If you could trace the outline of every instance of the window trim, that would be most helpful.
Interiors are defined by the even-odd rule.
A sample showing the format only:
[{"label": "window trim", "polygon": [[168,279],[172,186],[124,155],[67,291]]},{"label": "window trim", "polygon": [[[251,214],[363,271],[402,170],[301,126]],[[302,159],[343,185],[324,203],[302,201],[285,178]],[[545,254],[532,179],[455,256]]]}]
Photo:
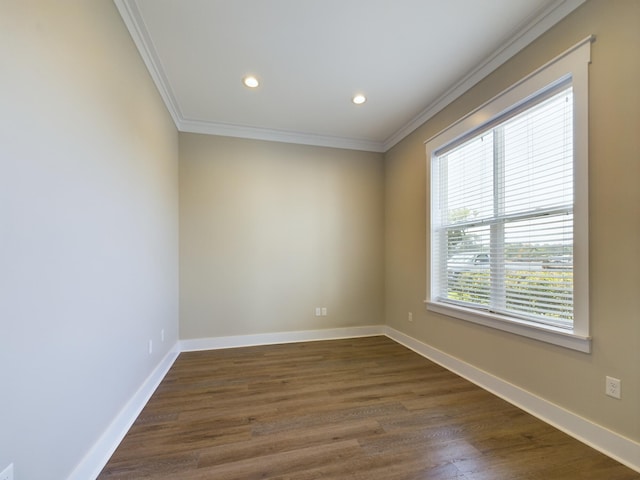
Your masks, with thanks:
[{"label": "window trim", "polygon": [[[595,40],[593,34],[572,47],[425,142],[428,166],[427,175],[431,174],[432,156],[444,146],[452,143],[498,118],[506,112],[526,103],[542,90],[571,78],[574,102],[574,304],[574,321],[572,329],[559,328],[503,315],[481,311],[434,300],[437,296],[432,280],[431,250],[433,223],[427,233],[427,295],[425,303],[428,310],[471,322],[587,353],[591,352],[592,339],[589,334],[589,329],[588,198],[588,66],[590,62],[591,43]],[[427,212],[432,217],[431,198],[427,197]],[[427,185],[431,185],[431,178],[427,178]]]}]

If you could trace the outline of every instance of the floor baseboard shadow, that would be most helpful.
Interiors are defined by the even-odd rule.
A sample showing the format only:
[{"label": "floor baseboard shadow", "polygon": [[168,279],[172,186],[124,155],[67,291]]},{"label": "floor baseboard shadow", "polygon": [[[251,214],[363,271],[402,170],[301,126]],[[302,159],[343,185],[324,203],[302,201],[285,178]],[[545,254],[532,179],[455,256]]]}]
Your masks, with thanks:
[{"label": "floor baseboard shadow", "polygon": [[533,394],[432,347],[412,337],[390,327],[381,325],[359,327],[272,333],[180,340],[164,358],[110,425],[67,480],[78,480],[95,479],[107,462],[151,396],[171,367],[180,352],[234,348],[273,344],[330,340],[383,335],[451,371],[582,442],[640,473],[640,444],[607,429]]},{"label": "floor baseboard shadow", "polygon": [[198,339],[188,339],[180,341],[180,351],[185,352],[191,351],[212,350],[227,348],[236,348],[263,345],[315,341],[343,339],[381,335],[385,335],[385,327],[381,325],[315,330],[269,333],[206,338]]},{"label": "floor baseboard shadow", "polygon": [[640,444],[548,401],[486,372],[434,348],[390,327],[384,327],[386,336],[471,382],[558,429],[587,445],[640,473]]},{"label": "floor baseboard shadow", "polygon": [[67,480],[94,480],[100,473],[153,394],[164,378],[179,355],[179,344],[177,344],[164,356],[156,367],[118,414],[70,475]]}]

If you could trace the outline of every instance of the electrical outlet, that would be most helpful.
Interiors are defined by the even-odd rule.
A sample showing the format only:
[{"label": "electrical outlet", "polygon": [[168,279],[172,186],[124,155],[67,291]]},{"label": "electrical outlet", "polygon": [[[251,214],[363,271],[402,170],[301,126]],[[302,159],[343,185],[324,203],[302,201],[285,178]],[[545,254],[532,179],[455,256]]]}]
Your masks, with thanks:
[{"label": "electrical outlet", "polygon": [[316,307],[315,310],[315,316],[321,316],[321,307]]},{"label": "electrical outlet", "polygon": [[164,342],[165,340],[165,330],[163,329],[161,329],[160,334],[161,342]]},{"label": "electrical outlet", "polygon": [[321,315],[323,316],[327,316],[327,307],[322,307],[321,311]]},{"label": "electrical outlet", "polygon": [[13,472],[13,463],[6,467],[0,474],[0,480],[12,480],[14,479]]},{"label": "electrical outlet", "polygon": [[606,380],[605,391],[606,395],[617,399],[621,399],[621,382],[619,379],[607,376],[606,375]]},{"label": "electrical outlet", "polygon": [[153,352],[153,341],[150,339],[148,343],[148,350],[149,354],[152,354]]},{"label": "electrical outlet", "polygon": [[408,312],[408,321],[411,322],[413,321],[413,316],[412,312]]}]

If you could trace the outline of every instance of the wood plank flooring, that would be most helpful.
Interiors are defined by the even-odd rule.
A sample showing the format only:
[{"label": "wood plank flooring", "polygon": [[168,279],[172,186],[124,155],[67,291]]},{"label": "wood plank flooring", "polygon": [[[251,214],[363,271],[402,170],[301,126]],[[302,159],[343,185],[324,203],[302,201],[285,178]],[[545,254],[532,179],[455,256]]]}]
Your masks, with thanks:
[{"label": "wood plank flooring", "polygon": [[98,478],[102,480],[130,479],[173,480],[286,480],[343,479],[366,480],[441,480],[640,479],[640,475],[385,337],[365,338],[182,353]]}]

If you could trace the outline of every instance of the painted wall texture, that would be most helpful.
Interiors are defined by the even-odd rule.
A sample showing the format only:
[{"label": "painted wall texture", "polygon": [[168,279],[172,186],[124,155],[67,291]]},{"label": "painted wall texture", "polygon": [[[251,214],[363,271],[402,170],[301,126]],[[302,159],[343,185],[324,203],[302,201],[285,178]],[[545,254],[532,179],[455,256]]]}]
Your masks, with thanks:
[{"label": "painted wall texture", "polygon": [[[390,326],[592,421],[640,442],[640,323],[639,319],[640,305],[640,190],[637,185],[640,172],[640,96],[638,81],[640,73],[640,2],[633,0],[590,0],[492,74],[415,131],[386,154],[385,172],[386,322]],[[428,312],[423,305],[427,290],[428,212],[429,183],[424,141],[476,108],[545,63],[591,34],[597,36],[592,48],[590,71],[589,159],[590,163],[590,307],[593,354],[583,354]],[[622,400],[605,397],[604,382],[606,374],[622,379]],[[407,322],[407,311],[414,311],[414,323]]]},{"label": "painted wall texture", "polygon": [[[13,461],[16,480],[66,479],[178,338],[178,134],[112,1],[2,1],[0,5],[0,288],[0,374],[2,395],[0,401],[0,470]],[[156,342],[152,356],[148,352],[149,338]],[[165,329],[165,343],[160,341],[160,330]]]},{"label": "painted wall texture", "polygon": [[[186,339],[373,325],[383,324],[384,281],[383,270],[384,179],[381,154],[192,134],[180,134],[180,337]],[[315,317],[315,307],[327,307],[327,316]]]},{"label": "painted wall texture", "polygon": [[[112,1],[0,1],[0,112],[0,377],[4,394],[0,400],[0,469],[14,461],[17,479],[66,478],[179,338],[190,339],[386,324],[431,346],[640,443],[640,251],[640,88],[640,2],[636,0],[590,0],[385,154],[178,133]],[[595,35],[590,70],[590,271],[592,354],[584,354],[428,312],[423,303],[427,288],[428,169],[423,142],[591,33]],[[604,375],[622,379],[622,400],[604,396]],[[327,317],[315,317],[315,307],[327,307]],[[148,340],[154,340],[154,353],[148,354]]]}]

